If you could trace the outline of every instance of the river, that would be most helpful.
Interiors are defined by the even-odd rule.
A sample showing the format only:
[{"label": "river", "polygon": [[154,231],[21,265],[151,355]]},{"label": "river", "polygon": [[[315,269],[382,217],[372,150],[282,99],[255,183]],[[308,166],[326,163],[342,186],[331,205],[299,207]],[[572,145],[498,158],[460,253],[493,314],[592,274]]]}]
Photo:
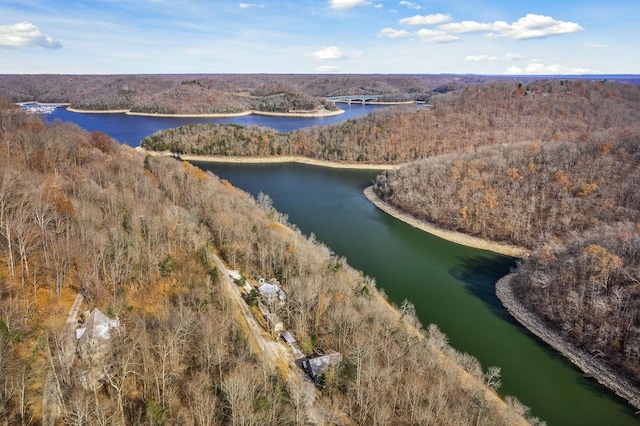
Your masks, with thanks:
[{"label": "river", "polygon": [[[501,395],[514,395],[532,410],[533,414],[551,425],[631,425],[640,424],[631,407],[592,379],[586,377],[570,363],[521,327],[509,316],[495,296],[494,282],[516,264],[514,259],[450,243],[415,229],[383,213],[365,199],[362,192],[378,172],[371,170],[334,169],[298,164],[260,164],[248,165],[193,162],[198,166],[211,171],[254,195],[263,192],[271,196],[277,209],[289,216],[289,220],[307,235],[312,233],[338,255],[346,257],[350,264],[376,280],[392,302],[399,305],[405,298],[414,303],[418,315],[424,326],[434,322],[447,334],[453,347],[477,357],[484,367],[499,366],[502,370]],[[119,120],[114,123],[111,115],[71,114],[68,119],[86,127],[78,117],[91,117],[93,125],[89,130],[100,130],[113,135],[128,133],[138,138],[150,129],[130,129],[141,123],[140,118],[118,114]],[[302,124],[301,119],[278,118],[283,128]],[[157,119],[173,124],[177,119]],[[265,118],[260,116],[247,116],[256,119]]]}]

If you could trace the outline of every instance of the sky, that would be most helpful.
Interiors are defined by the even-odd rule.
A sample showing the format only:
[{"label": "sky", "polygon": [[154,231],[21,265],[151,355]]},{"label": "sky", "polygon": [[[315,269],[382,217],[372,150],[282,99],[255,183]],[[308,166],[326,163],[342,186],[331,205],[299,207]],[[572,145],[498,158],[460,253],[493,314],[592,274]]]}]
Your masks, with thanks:
[{"label": "sky", "polygon": [[636,28],[640,19],[640,0],[362,0],[55,0],[0,0],[0,74],[128,74],[217,73],[370,74],[439,74],[444,73],[493,75],[640,74],[640,36]]}]

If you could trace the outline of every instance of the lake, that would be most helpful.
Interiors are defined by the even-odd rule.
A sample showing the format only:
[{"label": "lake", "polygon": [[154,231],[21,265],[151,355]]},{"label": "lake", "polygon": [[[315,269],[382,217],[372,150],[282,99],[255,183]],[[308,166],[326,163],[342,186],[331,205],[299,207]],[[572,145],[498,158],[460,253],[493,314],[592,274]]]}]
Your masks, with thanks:
[{"label": "lake", "polygon": [[382,105],[338,104],[339,108],[344,110],[344,114],[322,117],[277,117],[257,115],[252,114],[238,117],[210,118],[196,117],[159,117],[127,115],[123,113],[79,113],[71,112],[63,107],[58,107],[53,113],[42,115],[49,122],[57,119],[67,122],[72,122],[89,131],[101,131],[108,134],[113,138],[124,144],[135,147],[139,146],[142,139],[158,131],[183,125],[203,123],[234,124],[249,126],[269,127],[283,133],[290,132],[301,128],[319,125],[326,125],[338,123],[367,114],[375,110],[389,107]]}]

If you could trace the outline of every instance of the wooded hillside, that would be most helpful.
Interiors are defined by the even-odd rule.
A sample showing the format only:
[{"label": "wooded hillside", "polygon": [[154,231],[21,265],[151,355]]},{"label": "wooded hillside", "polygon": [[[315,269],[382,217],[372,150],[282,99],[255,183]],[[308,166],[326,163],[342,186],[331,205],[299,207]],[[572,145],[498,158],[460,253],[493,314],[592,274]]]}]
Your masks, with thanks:
[{"label": "wooded hillside", "polygon": [[217,75],[178,74],[168,75],[0,75],[0,96],[5,96],[16,102],[29,102],[34,101],[60,103],[70,103],[73,108],[89,110],[114,110],[129,109],[135,112],[173,114],[193,114],[234,113],[251,110],[275,112],[286,112],[290,110],[312,110],[321,105],[328,109],[334,109],[334,104],[323,102],[323,98],[330,96],[369,94],[381,95],[380,101],[404,101],[428,99],[431,94],[447,92],[490,77],[463,77],[447,75],[428,76],[376,75],[291,75],[241,74]]},{"label": "wooded hillside", "polygon": [[[261,275],[278,281],[288,297],[277,313],[297,337],[306,355],[340,351],[343,361],[326,375],[315,406],[330,425],[352,420],[357,424],[515,424],[528,410],[511,397],[504,406],[486,386],[498,386],[499,369],[483,371],[476,360],[449,347],[446,338],[434,325],[417,335],[418,321],[407,306],[401,317],[379,297],[374,283],[312,239],[306,238],[271,207],[267,196],[256,200],[231,185],[182,161],[144,156],[98,132],[89,133],[72,124],[48,123],[12,110],[6,101],[0,107],[0,419],[7,423],[38,424],[56,419],[67,424],[227,424],[266,425],[300,424],[310,420],[304,410],[305,396],[296,393],[287,376],[294,372],[284,365],[276,371],[266,369],[261,353],[240,317],[238,308],[222,289],[221,277],[212,256],[217,255],[248,278]],[[120,323],[98,356],[80,358],[68,347],[75,344],[64,324],[71,303],[79,292],[86,296],[81,310],[98,308]],[[86,379],[94,369],[100,373],[96,382]]]},{"label": "wooded hillside", "polygon": [[472,85],[460,90],[431,97],[430,106],[390,107],[337,125],[312,127],[281,135],[265,129],[247,129],[243,131],[244,137],[237,140],[229,139],[225,126],[207,124],[182,127],[159,132],[143,141],[143,146],[148,149],[161,151],[167,149],[190,154],[254,156],[293,155],[321,160],[353,163],[400,164],[437,155],[523,141],[536,142],[551,141],[574,142],[593,140],[604,142],[609,138],[625,137],[628,132],[634,133],[640,121],[640,113],[637,107],[640,91],[637,86],[587,81],[544,80],[525,84],[513,82],[495,82]]},{"label": "wooded hillside", "polygon": [[505,242],[533,249],[542,238],[564,240],[572,233],[588,230],[600,225],[622,220],[640,222],[640,151],[637,137],[629,136],[610,140],[577,142],[530,142],[481,148],[469,153],[457,153],[434,157],[404,166],[398,170],[385,172],[376,178],[373,189],[379,197],[416,217],[444,227],[491,240]]},{"label": "wooded hillside", "polygon": [[[636,86],[612,85],[602,82],[559,82],[506,89],[503,85],[480,86],[440,98],[433,110],[460,116],[462,125],[452,130],[454,135],[466,134],[461,140],[475,141],[471,145],[457,144],[461,151],[416,162],[378,176],[373,189],[379,197],[410,214],[441,226],[488,239],[508,242],[533,249],[533,254],[521,262],[513,280],[514,292],[523,304],[564,337],[566,341],[640,385],[640,276],[638,244],[640,240],[640,92]],[[476,145],[492,145],[480,149]]]}]

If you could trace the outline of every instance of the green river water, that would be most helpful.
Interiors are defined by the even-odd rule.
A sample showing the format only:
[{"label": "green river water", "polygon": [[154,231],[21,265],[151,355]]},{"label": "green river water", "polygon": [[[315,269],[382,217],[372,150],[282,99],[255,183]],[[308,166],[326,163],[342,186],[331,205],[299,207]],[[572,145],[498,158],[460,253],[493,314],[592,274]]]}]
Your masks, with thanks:
[{"label": "green river water", "polygon": [[254,195],[263,192],[271,196],[277,209],[289,216],[289,221],[307,235],[312,233],[338,255],[346,257],[350,264],[376,280],[378,287],[384,290],[390,301],[398,305],[405,299],[414,303],[418,315],[424,325],[435,323],[447,335],[452,346],[479,359],[485,369],[494,365],[502,368],[501,395],[514,395],[549,425],[640,425],[640,419],[629,405],[583,374],[567,361],[512,320],[495,296],[494,282],[515,266],[515,259],[454,244],[427,234],[387,215],[368,202],[362,192],[379,171],[335,169],[293,164],[245,165],[195,162],[199,167],[209,170]]}]

